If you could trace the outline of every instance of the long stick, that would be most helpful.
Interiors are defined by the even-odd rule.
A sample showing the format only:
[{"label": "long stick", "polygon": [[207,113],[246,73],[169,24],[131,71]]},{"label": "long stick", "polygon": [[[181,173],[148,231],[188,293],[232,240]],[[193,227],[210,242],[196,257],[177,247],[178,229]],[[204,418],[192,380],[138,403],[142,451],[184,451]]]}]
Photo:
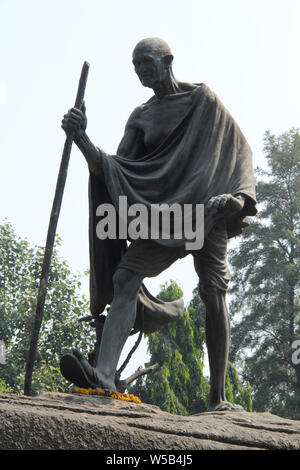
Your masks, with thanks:
[{"label": "long stick", "polygon": [[[31,395],[31,387],[33,367],[35,362],[39,333],[41,328],[50,267],[57,226],[68,169],[71,150],[74,137],[74,133],[69,133],[66,138],[63,151],[56,187],[49,223],[45,249],[41,275],[37,301],[35,319],[32,332],[29,352],[26,367],[26,371],[24,385],[24,395]],[[75,107],[80,108],[83,102],[87,79],[89,68],[89,64],[84,62],[82,69],[75,102]]]}]

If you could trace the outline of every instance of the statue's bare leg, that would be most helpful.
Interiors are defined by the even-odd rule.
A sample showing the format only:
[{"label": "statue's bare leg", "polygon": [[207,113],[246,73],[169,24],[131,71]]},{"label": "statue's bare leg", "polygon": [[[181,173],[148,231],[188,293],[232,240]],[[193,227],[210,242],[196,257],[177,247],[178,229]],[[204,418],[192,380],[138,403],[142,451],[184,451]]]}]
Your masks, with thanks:
[{"label": "statue's bare leg", "polygon": [[[210,410],[238,410],[243,409],[240,405],[232,404],[226,400],[225,393],[225,383],[230,341],[230,324],[228,312],[226,304],[226,289],[217,288],[204,281],[204,285],[199,284],[199,291],[206,308],[206,342],[207,346],[210,370],[210,382],[211,386],[210,397]],[[223,194],[210,199],[206,207],[206,220],[209,226],[209,212],[213,207],[216,212],[216,219],[220,218],[220,220],[209,233],[203,249],[207,251],[202,259],[196,260],[195,267],[200,279],[206,277],[206,270],[209,269],[212,263],[213,272],[218,270],[221,280],[223,277],[225,287],[228,280],[228,275],[226,265],[224,265],[227,247],[227,231],[225,223],[222,218],[225,214],[230,215],[241,210],[244,204],[244,195],[233,196],[229,194]],[[212,221],[214,222],[215,215],[211,212]]]},{"label": "statue's bare leg", "polygon": [[226,304],[226,292],[216,288],[208,286],[202,287],[200,291],[200,295],[206,307],[206,342],[208,353],[210,372],[210,401],[209,410],[226,410],[243,409],[239,406],[228,402],[225,395],[225,381],[228,358],[230,339],[230,326],[229,317]]},{"label": "statue's bare leg", "polygon": [[99,354],[97,361],[96,368],[97,374],[103,388],[115,390],[115,373],[122,350],[134,324],[136,315],[136,306],[138,293],[142,280],[137,274],[125,269],[118,269],[113,277],[114,289],[114,298],[104,326]]},{"label": "statue's bare leg", "polygon": [[79,350],[74,349],[73,353],[62,356],[60,363],[61,374],[69,381],[82,388],[94,388],[99,387],[110,390],[116,391],[115,380],[115,373],[122,350],[127,339],[135,322],[137,300],[139,288],[142,281],[141,277],[125,269],[118,269],[113,277],[114,289],[114,298],[107,316],[102,334],[100,350],[96,363],[96,367],[92,367]]}]

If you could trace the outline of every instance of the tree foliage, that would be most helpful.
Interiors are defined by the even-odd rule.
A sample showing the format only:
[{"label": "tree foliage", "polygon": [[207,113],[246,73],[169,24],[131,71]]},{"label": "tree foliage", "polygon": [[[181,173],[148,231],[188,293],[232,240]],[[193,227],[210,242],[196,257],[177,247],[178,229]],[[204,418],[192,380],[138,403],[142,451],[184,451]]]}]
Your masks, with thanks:
[{"label": "tree foliage", "polygon": [[[16,393],[22,391],[32,325],[34,317],[43,255],[43,249],[39,247],[31,247],[27,241],[18,237],[9,223],[5,221],[0,227],[0,339],[6,344],[6,364],[0,364],[0,377],[2,386]],[[55,391],[63,391],[68,389],[68,385],[61,375],[59,369],[59,361],[62,354],[70,351],[75,345],[85,353],[91,348],[95,339],[86,325],[77,320],[88,313],[88,303],[84,296],[79,294],[80,284],[80,278],[76,275],[72,275],[66,261],[60,259],[55,248],[53,255],[50,273],[42,327],[39,339],[37,358],[33,376],[32,389],[36,393],[42,390]],[[57,236],[56,247],[60,245],[60,240]]]},{"label": "tree foliage", "polygon": [[[209,402],[209,380],[204,374],[205,310],[196,288],[193,293],[193,297],[180,320],[165,326],[159,331],[148,336],[148,349],[151,357],[149,365],[160,363],[160,369],[144,378],[138,379],[134,385],[130,387],[130,391],[138,396],[145,402],[157,405],[163,410],[176,414],[187,415],[207,410]],[[251,411],[251,393],[248,387],[243,387],[237,375],[235,368],[230,364],[228,368],[226,380],[226,391],[229,399],[233,402],[242,404],[247,410]],[[170,281],[162,286],[159,298],[165,301],[172,301],[182,296],[182,291],[174,281]]]},{"label": "tree foliage", "polygon": [[[158,332],[148,336],[148,345],[151,356],[150,365],[159,362],[160,367],[156,372],[139,378],[129,391],[139,396],[145,402],[152,403],[169,412],[185,415],[207,410],[209,393],[209,381],[203,372],[205,331],[204,326],[205,320],[204,307],[195,288],[192,299],[185,311],[182,319],[166,326]],[[31,332],[35,311],[43,253],[42,247],[31,247],[27,241],[18,237],[9,223],[5,222],[0,227],[0,338],[6,345],[6,364],[0,364],[0,391],[18,393],[23,391],[24,374]],[[72,275],[66,262],[59,258],[56,248],[53,254],[43,321],[38,346],[38,352],[33,377],[32,388],[34,393],[45,391],[68,391],[69,385],[62,377],[59,370],[59,358],[75,346],[81,349],[85,356],[94,347],[95,337],[86,323],[78,322],[79,318],[89,313],[87,299],[79,294],[80,280],[78,276]],[[226,392],[230,401],[242,404],[246,409],[251,410],[251,394],[248,387],[243,387],[233,366],[229,364],[226,380]],[[163,286],[159,296],[162,300],[170,301],[182,296],[182,291],[175,282],[171,281]],[[60,242],[58,237],[55,245],[59,246]]]},{"label": "tree foliage", "polygon": [[294,341],[300,339],[299,296],[300,264],[300,136],[297,130],[293,129],[277,137],[267,132],[264,139],[264,149],[268,167],[267,171],[257,170],[257,195],[259,206],[259,212],[255,221],[245,230],[239,247],[230,253],[230,263],[233,270],[232,289],[233,299],[230,310],[235,322],[232,335],[231,359],[243,358],[241,365],[243,379],[251,383],[253,390],[254,408],[258,411],[267,410],[276,414],[292,418],[300,419],[300,365],[293,364],[292,358]]}]

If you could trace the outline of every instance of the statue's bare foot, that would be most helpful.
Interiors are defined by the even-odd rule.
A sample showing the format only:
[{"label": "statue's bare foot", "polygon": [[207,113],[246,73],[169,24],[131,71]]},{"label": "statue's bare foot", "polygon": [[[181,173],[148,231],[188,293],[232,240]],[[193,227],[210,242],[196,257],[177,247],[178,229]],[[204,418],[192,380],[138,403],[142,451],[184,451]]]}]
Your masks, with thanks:
[{"label": "statue's bare foot", "polygon": [[106,379],[103,374],[89,364],[80,351],[76,349],[74,349],[72,354],[69,353],[62,356],[60,363],[60,369],[62,374],[68,381],[81,388],[102,388],[106,390],[111,390],[116,391],[115,384]]},{"label": "statue's bare foot", "polygon": [[228,402],[229,401],[222,401],[215,405],[213,405],[211,406],[208,411],[245,411],[243,407],[240,405]]}]

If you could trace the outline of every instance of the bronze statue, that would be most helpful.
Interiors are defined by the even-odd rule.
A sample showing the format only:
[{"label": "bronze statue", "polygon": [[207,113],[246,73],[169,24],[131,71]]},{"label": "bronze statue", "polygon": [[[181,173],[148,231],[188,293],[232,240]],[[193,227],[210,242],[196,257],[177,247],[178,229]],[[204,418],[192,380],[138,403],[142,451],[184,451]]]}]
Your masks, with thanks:
[{"label": "bronze statue", "polygon": [[[104,325],[99,355],[93,368],[77,350],[61,359],[61,371],[69,381],[83,387],[99,387],[115,390],[115,372],[122,349],[132,329],[148,332],[155,331],[167,322],[176,320],[183,312],[183,302],[165,303],[151,296],[142,282],[144,278],[158,275],[175,261],[189,254],[193,256],[195,269],[199,277],[199,292],[206,308],[206,337],[209,360],[211,385],[210,410],[232,409],[236,406],[226,402],[224,388],[230,338],[230,328],[226,302],[226,293],[230,276],[226,261],[227,239],[239,234],[247,224],[247,216],[256,215],[256,204],[251,150],[237,124],[215,94],[204,84],[193,84],[176,81],[172,71],[173,56],[169,47],[162,39],[148,38],[139,42],[133,52],[133,65],[142,85],[153,89],[154,95],[148,102],[137,107],[128,119],[124,134],[115,156],[108,155],[93,144],[86,134],[87,121],[85,110],[73,108],[63,117],[62,126],[66,133],[75,131],[75,142],[85,157],[90,171],[89,199],[90,205],[90,250],[91,272],[90,280],[91,312],[96,315],[104,311],[107,304],[111,306]],[[128,197],[128,204],[141,203],[150,208],[151,204],[164,203],[192,203],[205,205],[205,241],[201,250],[187,250],[184,241],[142,239],[132,240],[130,245],[123,239],[99,240],[96,235],[96,210],[99,204],[109,202],[117,206],[118,198],[123,195]]]}]

